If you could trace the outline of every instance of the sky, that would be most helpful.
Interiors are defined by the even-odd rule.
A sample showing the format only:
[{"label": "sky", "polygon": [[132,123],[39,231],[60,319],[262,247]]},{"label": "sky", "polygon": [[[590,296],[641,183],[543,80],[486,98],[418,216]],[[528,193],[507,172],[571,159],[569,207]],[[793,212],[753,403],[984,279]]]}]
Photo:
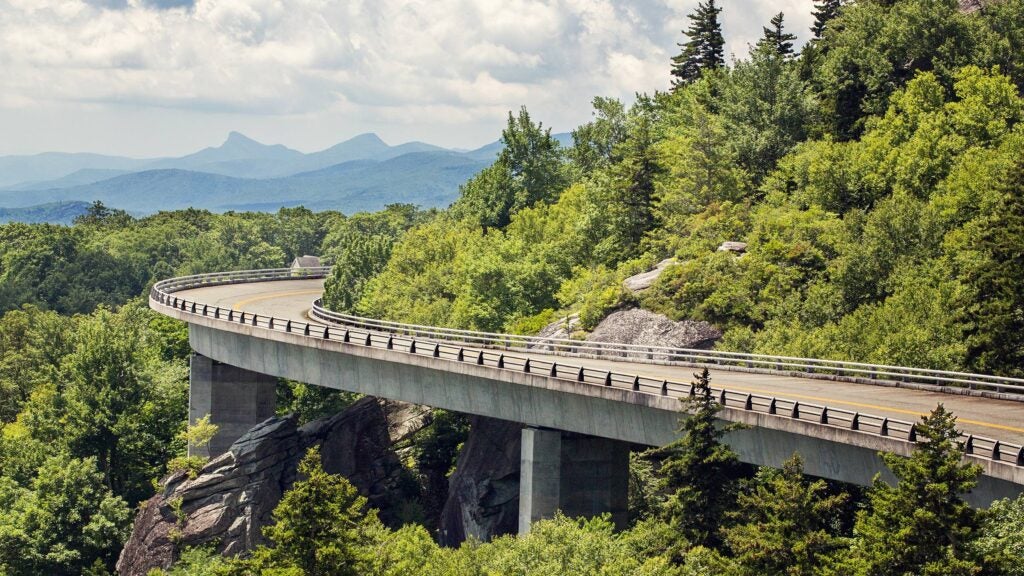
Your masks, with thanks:
[{"label": "sky", "polygon": [[[0,155],[53,151],[106,153],[136,157],[174,156],[221,143],[233,129],[265,143],[279,143],[306,152],[322,149],[363,132],[375,132],[392,145],[416,139],[443,146],[470,149],[498,139],[508,113],[525,105],[534,119],[557,132],[566,132],[589,119],[593,96],[611,96],[630,102],[635,93],[668,89],[670,62],[698,0],[553,0],[544,2],[525,0],[0,0]],[[812,0],[721,0],[727,55],[743,58],[774,12],[785,11],[787,28],[805,42],[811,22]]]}]

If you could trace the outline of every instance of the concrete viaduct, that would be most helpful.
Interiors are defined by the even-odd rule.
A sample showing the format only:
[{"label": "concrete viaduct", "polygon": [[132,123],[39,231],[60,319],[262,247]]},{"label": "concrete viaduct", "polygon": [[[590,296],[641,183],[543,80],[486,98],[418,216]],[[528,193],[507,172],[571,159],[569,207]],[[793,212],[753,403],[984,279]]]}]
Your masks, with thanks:
[{"label": "concrete viaduct", "polygon": [[332,313],[313,303],[322,292],[326,268],[233,272],[177,278],[157,283],[150,294],[152,309],[188,323],[191,348],[190,420],[209,414],[220,430],[208,451],[221,454],[247,429],[274,414],[276,378],[281,377],[316,385],[522,423],[520,498],[520,530],[560,509],[570,516],[610,512],[617,523],[625,520],[630,447],[664,445],[677,437],[681,397],[689,395],[694,366],[710,366],[713,392],[723,406],[722,419],[749,425],[728,435],[728,441],[744,462],[777,467],[796,451],[804,457],[807,474],[868,486],[876,474],[892,478],[877,452],[911,453],[915,436],[914,422],[941,402],[957,416],[967,450],[966,460],[983,466],[983,477],[968,499],[979,506],[1024,492],[1024,382],[990,376],[817,360],[542,339],[406,325]]}]

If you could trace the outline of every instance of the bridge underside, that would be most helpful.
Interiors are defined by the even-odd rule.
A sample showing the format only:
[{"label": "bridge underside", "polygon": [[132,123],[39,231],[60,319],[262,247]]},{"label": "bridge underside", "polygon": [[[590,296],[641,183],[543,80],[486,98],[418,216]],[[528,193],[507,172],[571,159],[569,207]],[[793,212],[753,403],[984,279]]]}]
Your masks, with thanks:
[{"label": "bridge underside", "polygon": [[[619,519],[625,489],[615,481],[628,471],[628,456],[571,463],[561,455],[555,467],[553,453],[566,454],[565,443],[579,443],[578,436],[559,435],[559,447],[551,434],[568,433],[612,441],[600,449],[612,454],[620,453],[617,447],[630,445],[662,446],[675,439],[680,416],[678,401],[671,398],[585,384],[533,374],[506,371],[497,379],[493,368],[324,340],[315,348],[298,336],[278,332],[267,338],[190,323],[190,341],[194,350],[203,356],[257,374],[281,377],[316,385],[526,424],[523,459],[520,522],[550,515],[556,508],[583,514],[606,511]],[[727,440],[745,463],[778,467],[796,451],[804,456],[806,474],[867,486],[878,472],[891,481],[892,477],[878,454],[879,449],[907,455],[913,447],[910,442],[866,435],[829,426],[726,408],[721,414],[727,420],[747,423],[751,427],[730,433]],[[998,498],[1018,496],[1024,488],[1020,483],[985,475],[967,500],[981,507]],[[600,475],[610,479],[582,499],[572,496],[581,474],[594,483]],[[254,424],[263,419],[259,402],[247,401]],[[231,378],[211,384],[213,391],[219,386],[237,387],[240,378]],[[233,440],[229,435],[218,439],[219,447]],[[219,421],[217,406],[212,406],[212,421]],[[557,484],[559,497],[551,497]],[[193,372],[194,382],[203,380]]]}]

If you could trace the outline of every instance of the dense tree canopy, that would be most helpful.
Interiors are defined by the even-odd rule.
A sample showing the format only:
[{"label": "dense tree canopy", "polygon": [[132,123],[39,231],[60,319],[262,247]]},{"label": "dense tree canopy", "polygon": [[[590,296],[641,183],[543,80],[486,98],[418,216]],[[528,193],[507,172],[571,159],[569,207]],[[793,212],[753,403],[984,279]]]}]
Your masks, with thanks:
[{"label": "dense tree canopy", "polygon": [[[101,574],[111,569],[133,507],[153,493],[153,483],[185,449],[187,333],[180,323],[150,313],[141,300],[155,280],[180,274],[284,266],[297,256],[315,253],[334,265],[324,299],[338,310],[415,323],[533,334],[553,321],[585,333],[616,309],[638,305],[677,320],[706,320],[725,331],[719,349],[1024,376],[1024,289],[1020,245],[1024,227],[1024,0],[989,2],[969,13],[955,0],[822,0],[814,4],[813,39],[798,48],[777,14],[756,47],[726,62],[719,4],[700,1],[671,68],[672,88],[627,102],[597,96],[591,120],[573,131],[573,145],[565,149],[525,108],[509,113],[495,162],[466,183],[450,209],[425,211],[400,203],[375,214],[318,213],[299,207],[269,213],[164,212],[140,218],[96,203],[72,226],[0,224],[0,574]],[[264,549],[249,564],[219,561],[207,550],[185,551],[171,574],[224,574],[244,568],[269,574],[331,573],[396,574],[976,574],[1020,574],[1021,501],[999,503],[988,513],[972,512],[961,499],[977,472],[962,465],[952,417],[940,410],[919,425],[919,448],[910,459],[885,457],[900,483],[875,485],[865,499],[803,476],[797,459],[778,472],[741,470],[714,418],[714,399],[698,393],[680,440],[659,456],[634,457],[636,475],[663,489],[633,490],[645,504],[632,529],[614,534],[608,521],[558,518],[537,524],[529,536],[441,549],[422,525],[389,531],[366,515],[350,485],[322,473],[311,459],[268,534],[278,546]],[[409,474],[426,480],[409,517],[429,524],[440,509],[439,490],[466,433],[465,420],[448,413],[402,450]],[[354,398],[296,383],[281,383],[279,407],[306,420],[341,409]],[[673,258],[651,288],[636,295],[622,287],[624,279]],[[747,243],[744,255],[716,249],[727,240]],[[325,518],[313,500],[334,502]]]}]

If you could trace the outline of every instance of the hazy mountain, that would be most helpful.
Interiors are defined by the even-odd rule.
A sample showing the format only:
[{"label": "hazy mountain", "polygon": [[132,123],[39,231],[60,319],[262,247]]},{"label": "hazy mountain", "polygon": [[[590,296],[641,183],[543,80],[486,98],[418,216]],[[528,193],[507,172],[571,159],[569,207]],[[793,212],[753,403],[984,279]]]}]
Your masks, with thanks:
[{"label": "hazy mountain", "polygon": [[[336,209],[349,213],[359,210],[374,210],[394,202],[406,202],[428,207],[444,207],[456,198],[459,186],[493,161],[502,147],[499,141],[469,152],[459,152],[416,141],[391,147],[375,134],[363,134],[318,152],[307,154],[279,145],[266,145],[233,131],[222,145],[177,158],[142,160],[93,155],[45,154],[34,156],[0,157],[0,182],[24,182],[29,173],[34,181],[0,189],[0,206],[26,208],[46,203],[99,200],[112,207],[143,213],[191,206],[216,210],[242,209],[269,210],[300,204],[317,209]],[[563,143],[572,141],[569,133],[554,136]],[[37,177],[48,171],[47,178]]]},{"label": "hazy mountain", "polygon": [[5,187],[21,183],[47,181],[54,180],[84,169],[106,169],[132,171],[141,169],[148,161],[121,157],[82,153],[83,154],[58,153],[54,152],[27,156],[0,156],[0,185]]},{"label": "hazy mountain", "polygon": [[19,208],[0,208],[0,223],[16,222],[33,223],[71,224],[75,218],[86,213],[91,203],[87,202],[71,201],[73,202],[59,202]]},{"label": "hazy mountain", "polygon": [[237,132],[231,132],[222,146],[206,148],[198,152],[177,158],[170,158],[152,161],[145,165],[146,170],[173,169],[190,170],[241,177],[266,177],[278,175],[281,167],[287,166],[306,156],[302,153],[281,145],[268,145],[260,143]]},{"label": "hazy mountain", "polygon": [[97,182],[125,174],[130,172],[125,170],[103,169],[86,168],[54,180],[30,182],[25,182],[6,187],[4,189],[25,191],[36,190],[43,190],[75,186]]},{"label": "hazy mountain", "polygon": [[445,207],[457,197],[458,186],[488,164],[454,152],[417,152],[382,161],[370,160],[354,160],[323,169],[282,178],[246,179],[202,172],[173,169],[150,170],[123,175],[99,182],[74,187],[37,191],[0,191],[0,205],[19,207],[43,203],[73,200],[102,201],[108,206],[139,212],[196,207],[215,210],[246,209],[275,210],[279,207],[301,204],[314,209],[335,209],[349,213],[361,210],[375,210],[393,202],[406,202],[428,207]]}]

